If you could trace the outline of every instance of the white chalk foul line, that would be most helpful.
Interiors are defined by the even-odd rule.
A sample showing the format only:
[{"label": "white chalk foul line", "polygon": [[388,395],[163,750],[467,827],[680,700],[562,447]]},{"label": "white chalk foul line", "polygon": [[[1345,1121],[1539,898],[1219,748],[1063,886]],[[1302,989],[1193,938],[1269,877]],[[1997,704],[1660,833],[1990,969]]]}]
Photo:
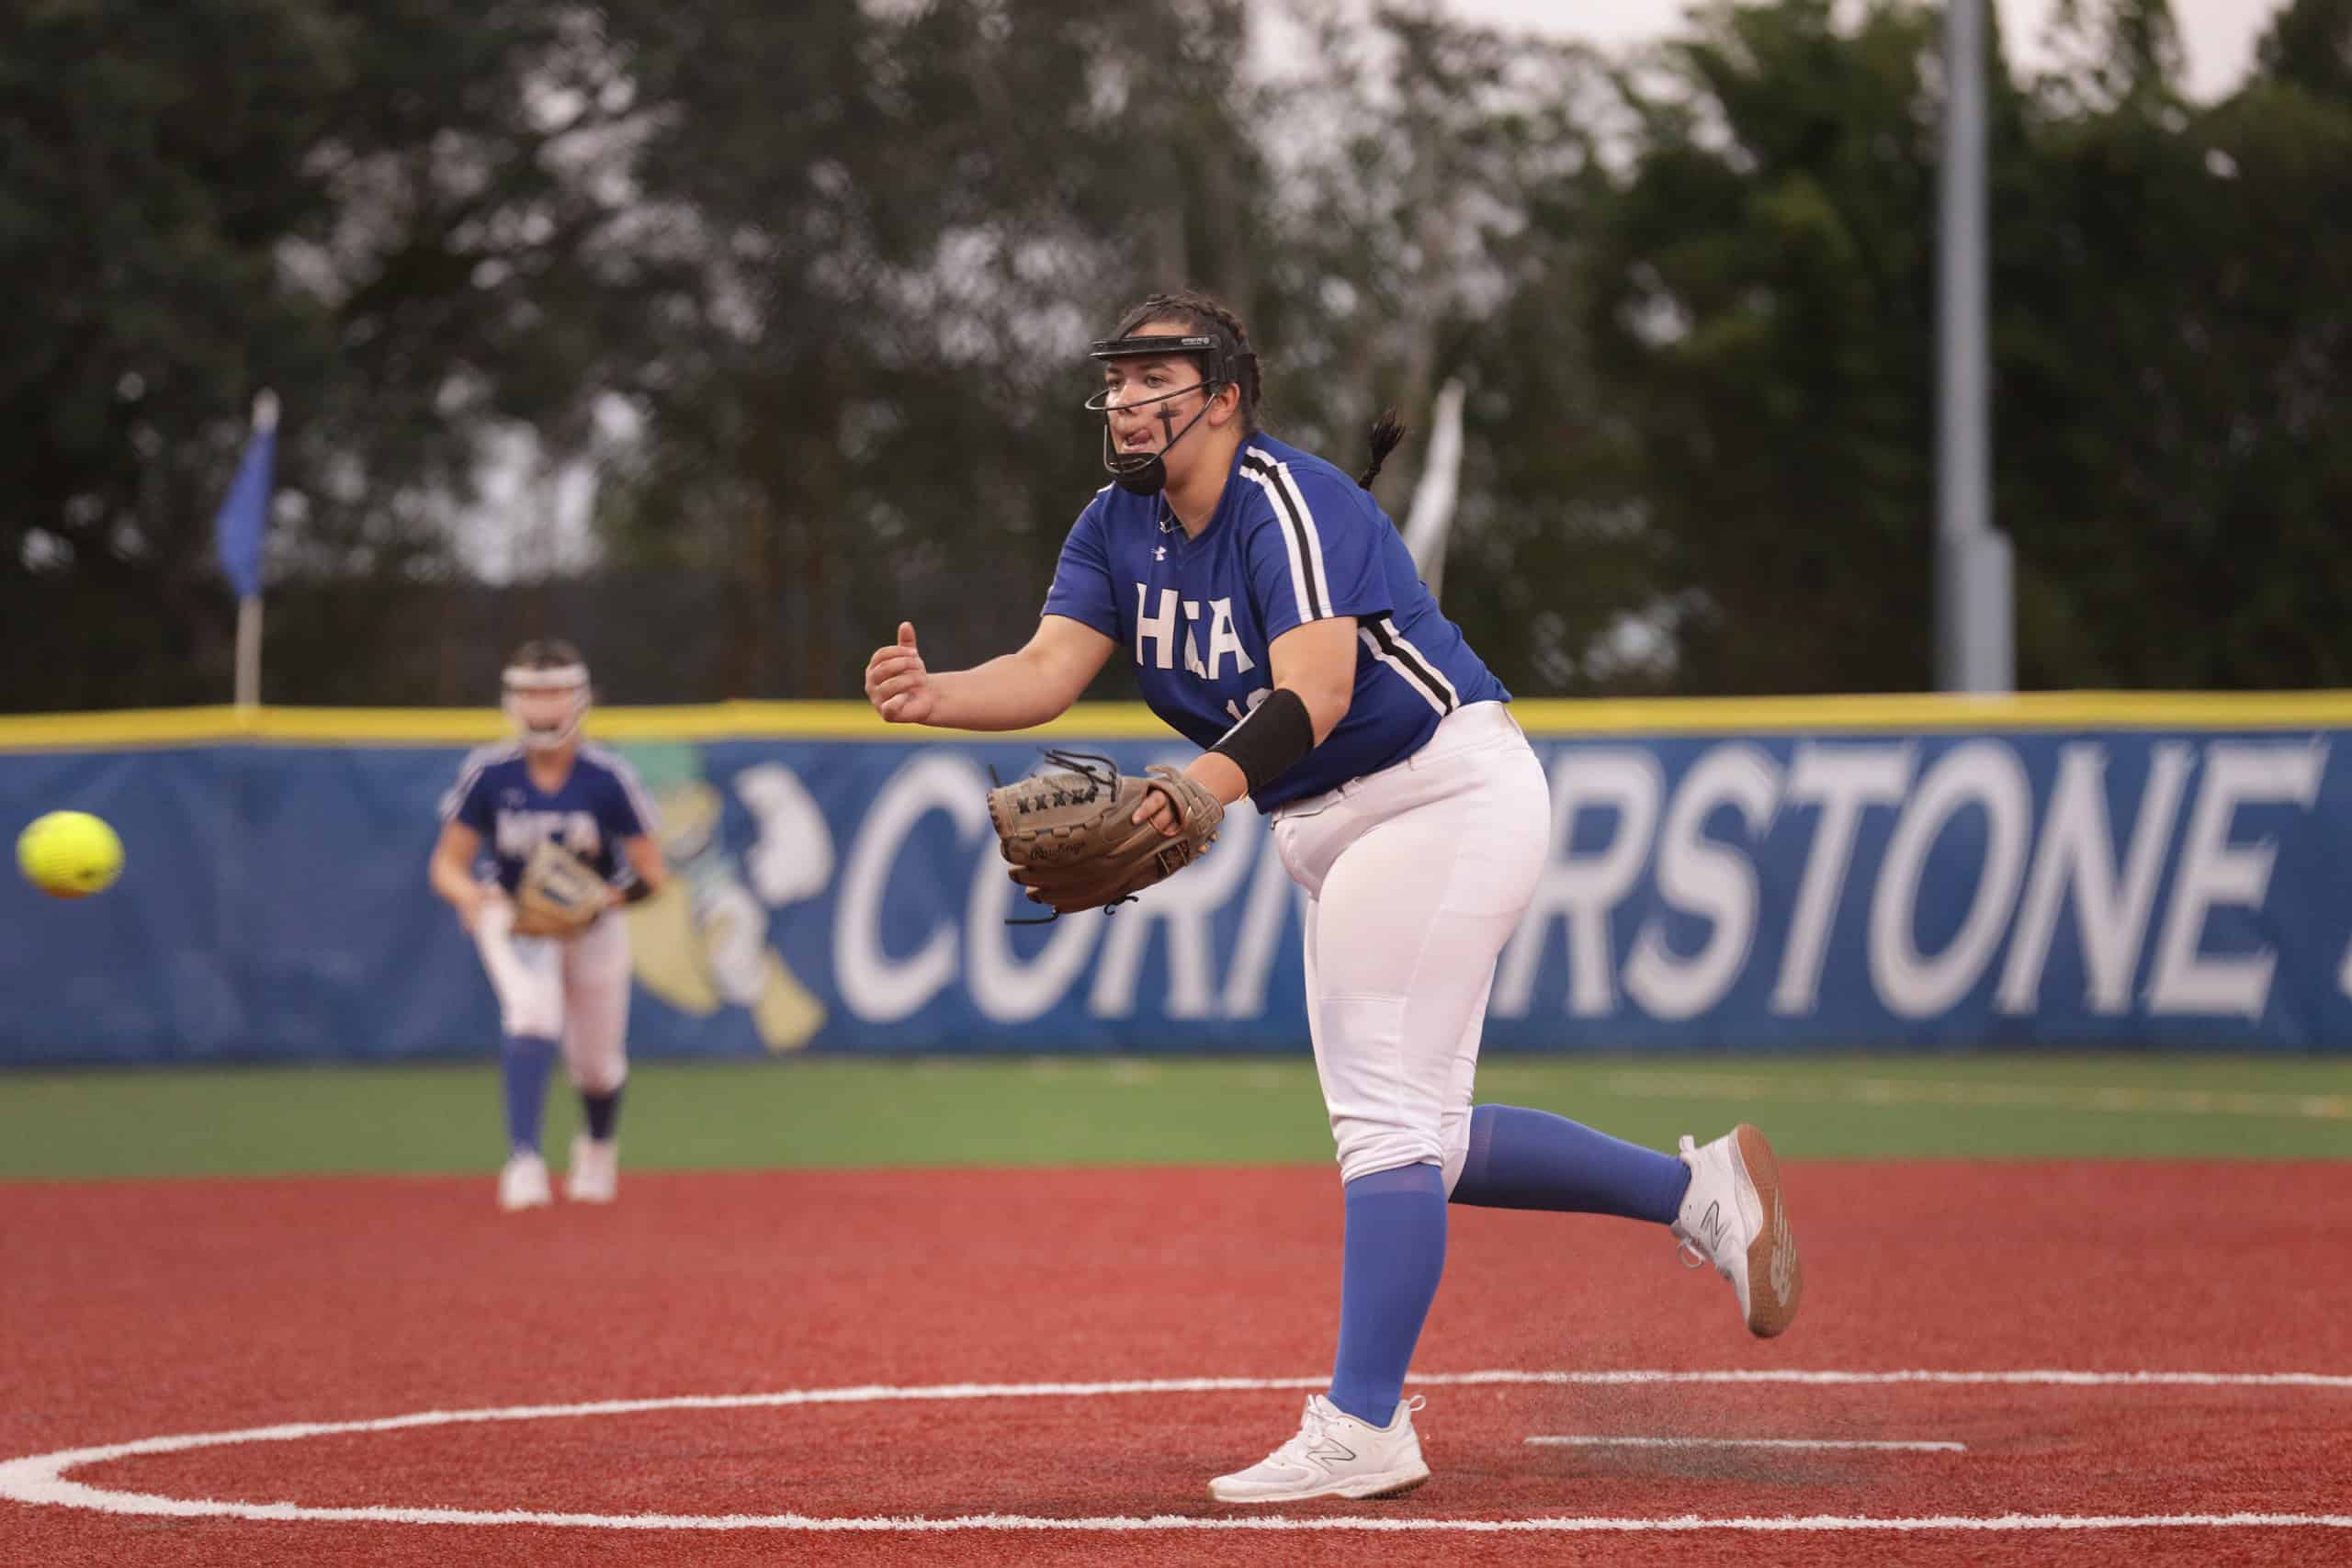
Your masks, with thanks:
[{"label": "white chalk foul line", "polygon": [[284,1504],[251,1505],[106,1493],[119,1504],[108,1512],[268,1521],[570,1528],[708,1532],[772,1531],[837,1534],[1000,1532],[1313,1531],[1489,1534],[1701,1532],[1785,1533],[2084,1531],[2144,1529],[2352,1529],[2352,1515],[2251,1514],[2111,1515],[1675,1517],[1538,1517],[1512,1519],[1396,1517],[1374,1516],[1111,1516],[1069,1517],[1012,1515],[877,1517],[607,1515],[383,1506],[318,1508]]},{"label": "white chalk foul line", "polygon": [[[128,1458],[219,1447],[468,1424],[627,1415],[677,1410],[726,1410],[907,1401],[1096,1397],[1124,1394],[1249,1392],[1322,1387],[1328,1379],[1204,1378],[1013,1384],[865,1385],[738,1395],[698,1395],[429,1412],[353,1421],[294,1423],[222,1432],[174,1435],[30,1456],[0,1463],[0,1500],[150,1517],[230,1517],[258,1521],[352,1522],[676,1530],[848,1532],[1229,1530],[1340,1530],[1494,1533],[1518,1532],[2056,1530],[2165,1528],[2352,1528],[2352,1515],[2252,1514],[1721,1517],[1459,1519],[1369,1517],[1183,1516],[1070,1517],[989,1515],[946,1517],[875,1517],[619,1515],[385,1506],[341,1507],[169,1497],[105,1489],[66,1479],[72,1470]],[[2352,1389],[2352,1376],[2307,1373],[2095,1372],[2058,1371],[1567,1371],[1502,1370],[1414,1377],[1416,1385],[1728,1383],[2269,1387]]]},{"label": "white chalk foul line", "polygon": [[[1453,1384],[1533,1383],[1617,1386],[1641,1384],[1795,1384],[1822,1386],[1916,1384],[1962,1386],[1986,1385],[2075,1387],[2290,1387],[2352,1391],[2352,1375],[2298,1372],[2272,1373],[2222,1373],[2193,1371],[2090,1371],[2051,1369],[2004,1371],[1849,1371],[1759,1369],[1681,1371],[1642,1370],[1587,1371],[1500,1371],[1410,1377],[1413,1383]],[[1260,1386],[1324,1386],[1329,1379],[1306,1379]]]},{"label": "white chalk foul line", "polygon": [[1958,1441],[1705,1438],[1673,1436],[1620,1436],[1588,1434],[1529,1436],[1522,1440],[1528,1445],[1547,1446],[1685,1450],[1861,1450],[1873,1451],[1966,1452],[1966,1445]]},{"label": "white chalk foul line", "polygon": [[2040,1109],[2177,1115],[2231,1115],[2330,1120],[2352,1119],[2352,1097],[2340,1094],[2057,1085],[1871,1077],[1834,1080],[1783,1079],[1762,1075],[1625,1071],[1610,1075],[1603,1081],[1608,1091],[1630,1097],[1678,1099],[1710,1098],[1877,1105],[1920,1104],[1962,1107]]}]

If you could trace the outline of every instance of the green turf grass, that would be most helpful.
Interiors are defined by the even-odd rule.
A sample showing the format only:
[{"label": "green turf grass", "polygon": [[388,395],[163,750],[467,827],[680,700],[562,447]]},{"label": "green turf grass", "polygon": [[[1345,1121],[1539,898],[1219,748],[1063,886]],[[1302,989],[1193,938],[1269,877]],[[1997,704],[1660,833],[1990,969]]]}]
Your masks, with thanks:
[{"label": "green turf grass", "polygon": [[[1482,1066],[1478,1098],[1548,1109],[1661,1149],[1684,1132],[1710,1137],[1741,1118],[1759,1123],[1785,1157],[2352,1157],[2352,1059],[2140,1055],[2067,1057],[1991,1055],[1956,1057],[1492,1057]],[[624,1165],[632,1169],[820,1166],[1322,1161],[1331,1150],[1307,1059],[797,1059],[738,1063],[639,1063],[623,1111]],[[489,1171],[503,1155],[498,1077],[490,1064],[401,1066],[174,1068],[0,1075],[0,1179],[344,1172]],[[547,1148],[560,1164],[577,1112],[560,1078],[552,1088]]]}]

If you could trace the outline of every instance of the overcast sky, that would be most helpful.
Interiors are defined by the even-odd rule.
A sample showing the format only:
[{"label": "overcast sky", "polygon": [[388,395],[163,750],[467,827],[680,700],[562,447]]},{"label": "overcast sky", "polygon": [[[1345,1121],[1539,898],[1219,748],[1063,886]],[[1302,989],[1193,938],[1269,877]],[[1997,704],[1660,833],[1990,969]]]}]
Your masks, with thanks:
[{"label": "overcast sky", "polygon": [[[1442,0],[1448,8],[1464,17],[1488,23],[1539,28],[1609,47],[1646,40],[1674,30],[1685,9],[1685,0]],[[2222,96],[2243,76],[2251,60],[2255,42],[2278,6],[2278,0],[2170,0],[2188,62],[2188,92],[2204,100]],[[2042,59],[2034,46],[2056,0],[1996,0],[2011,61],[2035,64]]]}]

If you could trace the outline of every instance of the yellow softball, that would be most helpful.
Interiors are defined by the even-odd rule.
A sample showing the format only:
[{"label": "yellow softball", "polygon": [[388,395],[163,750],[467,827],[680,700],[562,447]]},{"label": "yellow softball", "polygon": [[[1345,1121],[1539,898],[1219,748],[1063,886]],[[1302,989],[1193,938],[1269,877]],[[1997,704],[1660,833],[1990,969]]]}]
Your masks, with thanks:
[{"label": "yellow softball", "polygon": [[76,898],[100,892],[114,883],[122,869],[123,851],[119,836],[106,821],[85,812],[62,810],[45,814],[26,826],[17,841],[17,862],[26,878],[43,891],[58,897]]}]

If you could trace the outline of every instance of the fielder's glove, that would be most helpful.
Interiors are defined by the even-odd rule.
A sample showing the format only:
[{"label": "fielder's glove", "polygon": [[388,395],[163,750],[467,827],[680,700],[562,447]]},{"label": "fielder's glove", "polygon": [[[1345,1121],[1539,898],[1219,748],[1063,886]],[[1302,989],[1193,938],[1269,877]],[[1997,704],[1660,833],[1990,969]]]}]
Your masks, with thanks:
[{"label": "fielder's glove", "polygon": [[[1023,778],[990,791],[987,804],[1013,881],[1025,886],[1029,899],[1052,908],[1056,916],[1123,903],[1195,860],[1215,839],[1223,816],[1223,805],[1193,777],[1163,765],[1154,765],[1141,777],[1121,775],[1108,759],[1050,751],[1046,758],[1062,769]],[[1150,823],[1131,819],[1154,793],[1166,797],[1180,825],[1172,837]]]},{"label": "fielder's glove", "polygon": [[593,869],[568,850],[550,840],[540,841],[526,864],[516,889],[514,931],[515,935],[568,937],[579,932],[608,907],[607,885]]}]

